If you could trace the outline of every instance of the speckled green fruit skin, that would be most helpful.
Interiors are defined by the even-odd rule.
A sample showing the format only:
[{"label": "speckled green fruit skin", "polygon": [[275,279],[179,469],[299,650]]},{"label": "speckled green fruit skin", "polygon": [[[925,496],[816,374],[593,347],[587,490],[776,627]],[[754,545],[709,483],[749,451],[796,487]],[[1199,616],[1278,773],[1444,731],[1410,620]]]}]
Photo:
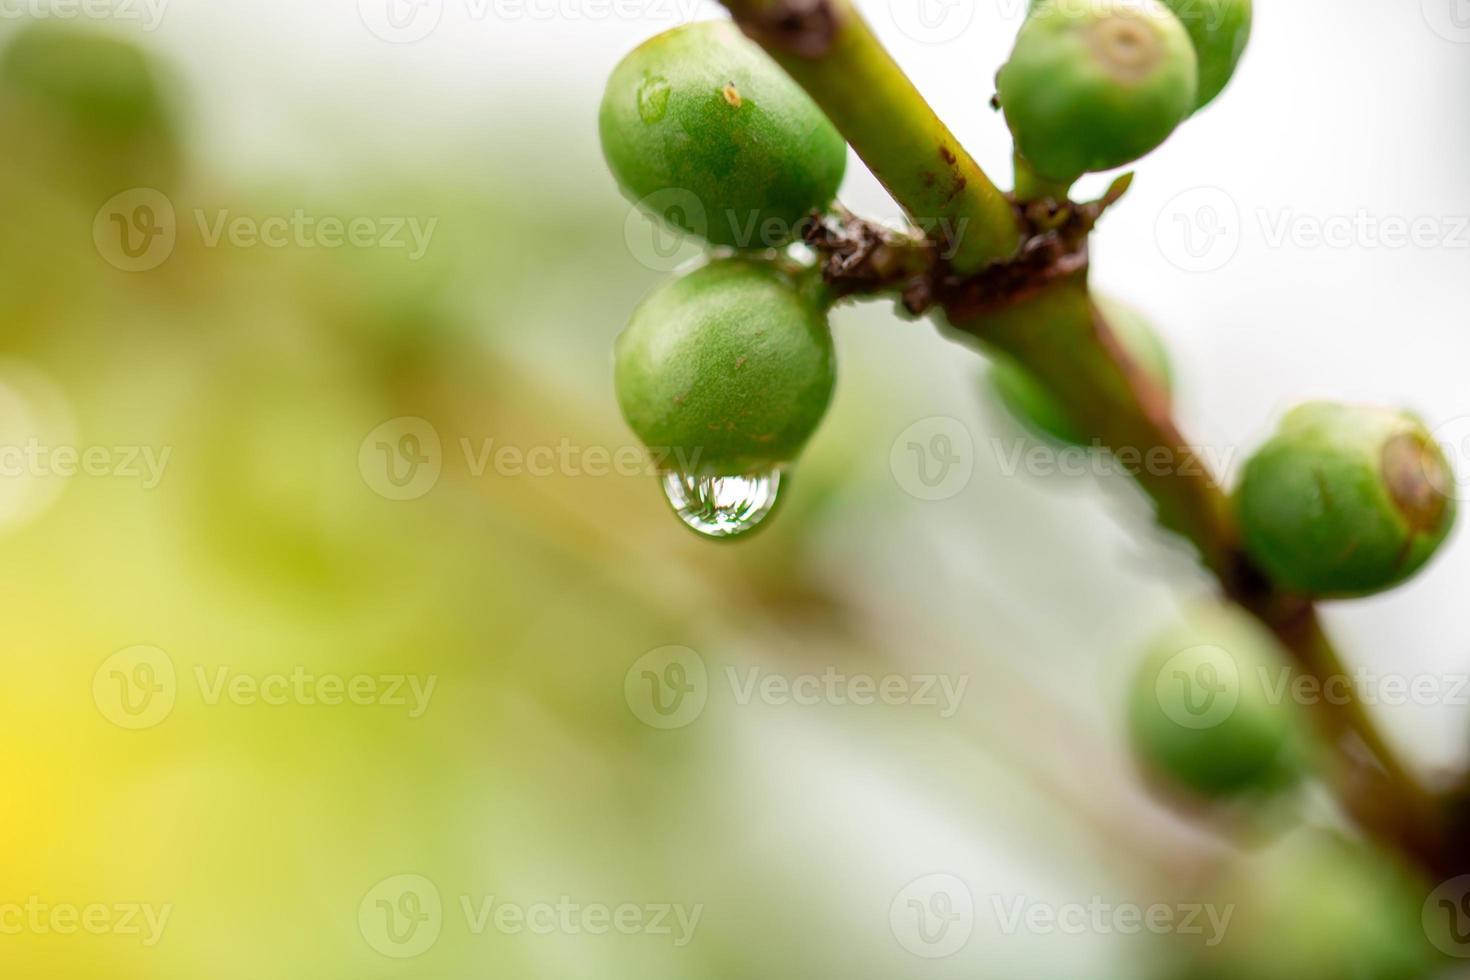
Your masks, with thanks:
[{"label": "speckled green fruit skin", "polygon": [[[1306,762],[1306,744],[1298,708],[1277,685],[1287,676],[1288,659],[1271,633],[1245,613],[1228,606],[1210,605],[1192,610],[1186,623],[1159,636],[1150,646],[1132,686],[1128,711],[1130,740],[1140,765],[1164,784],[1207,800],[1273,792],[1289,787],[1300,777]],[[1209,687],[1220,687],[1211,698]]]},{"label": "speckled green fruit skin", "polygon": [[[1085,445],[1086,436],[1072,423],[1059,403],[1023,365],[1008,356],[997,353],[992,359],[987,377],[993,390],[1008,412],[1032,432],[1064,445]],[[1167,352],[1161,340],[1150,324],[1136,311],[1122,303],[1103,297],[1096,297],[1095,301],[1123,347],[1150,378],[1167,392],[1172,392],[1173,377]]]},{"label": "speckled green fruit skin", "polygon": [[0,84],[8,91],[36,101],[61,114],[72,125],[100,136],[125,136],[166,126],[168,114],[157,79],[145,53],[135,45],[102,33],[62,23],[38,22],[18,31],[0,54]]},{"label": "speckled green fruit skin", "polygon": [[[1231,79],[1248,43],[1252,22],[1252,0],[1160,0],[1182,23],[1191,39],[1198,60],[1198,81],[1196,101],[1196,111],[1215,99]],[[1046,2],[1083,2],[1083,0],[1031,0],[1031,13]]]},{"label": "speckled green fruit skin", "polygon": [[1210,945],[1207,936],[1180,937],[1179,947],[1192,951],[1194,963],[1177,973],[1192,980],[1345,980],[1422,980],[1442,974],[1421,922],[1422,907],[1431,889],[1385,855],[1365,845],[1321,831],[1307,829],[1290,836],[1235,866],[1203,899],[1218,912],[1217,922],[1229,908],[1232,917]]},{"label": "speckled green fruit skin", "polygon": [[606,161],[624,194],[633,200],[655,209],[663,219],[716,245],[748,249],[776,248],[790,242],[811,211],[826,208],[835,197],[846,167],[846,143],[819,108],[766,54],[727,20],[694,23],[660,34],[630,53],[613,71],[600,109],[600,133]]},{"label": "speckled green fruit skin", "polygon": [[711,263],[658,289],[639,306],[615,346],[615,381],[619,404],[630,427],[667,467],[720,476],[758,473],[794,459],[819,425],[835,387],[835,353],[825,311],[795,287],[786,274],[767,263],[728,258]]},{"label": "speckled green fruit skin", "polygon": [[1235,497],[1245,550],[1279,586],[1310,595],[1345,598],[1378,592],[1404,581],[1427,562],[1447,536],[1456,515],[1452,471],[1441,450],[1418,419],[1409,413],[1381,407],[1315,402],[1300,405],[1285,416],[1274,436],[1249,459]]},{"label": "speckled green fruit skin", "polygon": [[1034,11],[1020,30],[1014,50],[997,77],[997,94],[1020,154],[1038,174],[1057,182],[1074,180],[1086,172],[1112,169],[1128,163],[1155,149],[1195,107],[1198,84],[1198,63],[1193,45],[1180,19],[1155,0],[1092,0],[1082,3],[1048,1]]}]

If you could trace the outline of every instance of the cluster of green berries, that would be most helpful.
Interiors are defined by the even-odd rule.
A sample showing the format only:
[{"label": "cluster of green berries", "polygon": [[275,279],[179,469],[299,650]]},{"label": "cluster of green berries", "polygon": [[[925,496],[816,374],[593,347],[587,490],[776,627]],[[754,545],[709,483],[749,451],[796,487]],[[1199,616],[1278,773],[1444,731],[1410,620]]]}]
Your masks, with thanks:
[{"label": "cluster of green berries", "polygon": [[[1288,412],[1275,432],[1247,461],[1233,498],[1243,551],[1277,588],[1303,597],[1336,599],[1370,595],[1401,584],[1430,560],[1451,531],[1456,513],[1456,480],[1445,452],[1418,418],[1401,410],[1331,402],[1309,402]],[[1272,633],[1234,606],[1192,611],[1185,626],[1159,638],[1148,650],[1132,690],[1129,715],[1131,743],[1158,785],[1195,799],[1222,800],[1276,796],[1310,771],[1311,745],[1289,691],[1289,657]],[[1086,438],[1047,388],[1020,364],[996,354],[988,376],[995,394],[1017,420],[1041,437],[1062,444],[1083,444]],[[1098,310],[1144,378],[1168,396],[1172,381],[1166,352],[1157,334],[1138,313],[1115,302],[1099,299]]]},{"label": "cluster of green berries", "polygon": [[[1244,550],[1277,587],[1309,597],[1341,598],[1375,593],[1398,584],[1427,562],[1450,531],[1455,513],[1454,476],[1442,450],[1418,419],[1399,410],[1313,401],[1288,412],[1275,434],[1248,461],[1234,497]],[[1186,624],[1158,638],[1148,651],[1132,685],[1128,715],[1130,740],[1145,772],[1170,795],[1214,803],[1279,800],[1312,771],[1319,752],[1308,731],[1288,655],[1276,636],[1235,606],[1210,606],[1191,611]]]},{"label": "cluster of green berries", "polygon": [[[612,73],[600,110],[600,133],[606,160],[624,195],[652,212],[651,217],[721,250],[704,265],[659,288],[638,307],[616,344],[615,387],[624,417],[641,441],[681,469],[665,485],[690,526],[719,536],[745,529],[709,522],[722,479],[756,487],[796,458],[824,416],[835,386],[835,357],[827,316],[830,302],[817,278],[785,259],[780,251],[797,237],[806,218],[831,206],[845,171],[847,144],[813,101],[763,51],[727,20],[689,24],[656,36],[629,54]],[[701,486],[710,499],[689,504],[675,495],[698,495]],[[751,525],[765,513],[757,507],[749,513]],[[736,500],[728,504],[738,511],[752,502]]]},{"label": "cluster of green berries", "polygon": [[[1244,551],[1277,587],[1306,597],[1336,599],[1370,595],[1400,585],[1428,562],[1448,536],[1456,516],[1456,476],[1442,448],[1418,417],[1397,409],[1331,402],[1309,402],[1287,413],[1272,437],[1249,458],[1233,498]],[[1063,444],[1082,445],[1087,440],[1046,387],[1021,365],[998,353],[992,359],[988,379],[999,400],[1018,421],[1040,436]],[[1168,396],[1173,380],[1165,348],[1157,333],[1137,311],[1101,297],[1096,303],[1123,352],[1134,361],[1144,378]]]},{"label": "cluster of green berries", "polygon": [[1033,0],[1029,15],[1018,36],[1010,58],[997,75],[997,95],[1021,157],[1037,175],[1067,185],[1083,174],[1127,165],[1158,147],[1182,121],[1217,96],[1233,73],[1249,37],[1252,0]]}]

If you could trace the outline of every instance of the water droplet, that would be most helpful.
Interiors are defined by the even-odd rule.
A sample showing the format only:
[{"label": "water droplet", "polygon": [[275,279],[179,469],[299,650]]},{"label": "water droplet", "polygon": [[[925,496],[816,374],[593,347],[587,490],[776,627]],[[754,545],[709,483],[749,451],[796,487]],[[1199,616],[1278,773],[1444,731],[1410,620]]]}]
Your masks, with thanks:
[{"label": "water droplet", "polygon": [[637,93],[637,103],[640,117],[645,124],[652,124],[662,119],[666,112],[671,92],[671,86],[667,79],[662,76],[650,76],[643,81]]},{"label": "water droplet", "polygon": [[711,538],[727,538],[737,536],[754,529],[770,514],[776,502],[782,478],[781,470],[775,469],[763,473],[728,476],[702,476],[673,472],[663,475],[664,493],[680,519],[694,531]]}]

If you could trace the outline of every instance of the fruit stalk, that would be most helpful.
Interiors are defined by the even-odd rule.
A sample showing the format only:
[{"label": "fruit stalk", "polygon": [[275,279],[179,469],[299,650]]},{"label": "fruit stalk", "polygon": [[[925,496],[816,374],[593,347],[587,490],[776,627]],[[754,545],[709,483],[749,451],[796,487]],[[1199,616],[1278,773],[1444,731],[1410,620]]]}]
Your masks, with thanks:
[{"label": "fruit stalk", "polygon": [[811,95],[886,189],[929,237],[949,241],[951,265],[961,273],[974,272],[994,261],[1011,257],[1020,243],[1021,232],[1010,203],[943,123],[848,0],[722,0],[740,26],[756,41]]},{"label": "fruit stalk", "polygon": [[[1243,552],[1229,497],[1175,425],[1167,396],[1125,352],[1088,293],[1085,233],[1075,247],[1059,249],[1040,272],[1013,258],[1043,241],[988,179],[898,67],[846,0],[722,0],[745,30],[812,96],[883,184],[930,238],[954,251],[948,267],[977,288],[951,283],[936,298],[952,333],[1009,355],[1033,373],[1092,438],[1128,467],[1155,505],[1158,523],[1189,541],[1228,599],[1257,617],[1282,640],[1298,669],[1322,681],[1344,671],[1310,601],[1278,590]],[[1365,709],[1348,695],[1349,704],[1326,705],[1316,720],[1334,747],[1337,790],[1347,811],[1361,827],[1434,874],[1470,870],[1470,854],[1461,862],[1445,844],[1441,806],[1399,761]],[[947,241],[939,237],[946,230],[959,236]]]},{"label": "fruit stalk", "polygon": [[[1153,500],[1160,525],[1190,541],[1227,598],[1264,622],[1292,655],[1295,668],[1320,681],[1348,675],[1311,602],[1276,590],[1241,551],[1229,501],[1217,479],[1182,436],[1170,413],[1167,396],[1129,357],[1088,295],[1084,271],[1024,302],[978,313],[949,306],[950,330],[1015,358],[1039,378],[1073,418],[1085,423],[1085,436],[1108,448]],[[1435,874],[1462,870],[1444,853],[1438,804],[1398,759],[1365,708],[1347,690],[1343,699],[1325,699],[1316,721],[1337,754],[1334,781],[1345,809],[1360,826]]]}]

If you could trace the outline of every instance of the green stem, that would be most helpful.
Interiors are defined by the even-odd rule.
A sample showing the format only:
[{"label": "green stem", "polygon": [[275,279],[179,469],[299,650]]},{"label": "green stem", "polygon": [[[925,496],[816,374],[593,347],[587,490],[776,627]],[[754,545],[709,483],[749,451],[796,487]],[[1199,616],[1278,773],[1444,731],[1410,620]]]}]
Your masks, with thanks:
[{"label": "green stem", "polygon": [[1108,448],[1119,465],[1133,475],[1155,503],[1159,523],[1193,543],[1204,565],[1236,592],[1240,571],[1227,497],[1171,419],[1169,399],[1125,353],[1091,303],[1084,273],[1042,291],[1027,300],[977,314],[950,309],[950,322],[954,329],[974,336],[1019,361],[1049,390],[1086,438]]},{"label": "green stem", "polygon": [[976,271],[993,261],[1009,258],[1018,248],[1021,233],[1011,205],[928,104],[848,0],[820,0],[804,22],[790,0],[723,0],[741,26],[814,98],[880,182],[927,235],[946,244],[951,266],[961,273]]},{"label": "green stem", "polygon": [[[1133,362],[1089,297],[1085,271],[1023,300],[994,310],[948,309],[951,328],[1015,358],[1042,382],[1081,432],[1107,448],[1154,502],[1159,523],[1190,541],[1228,598],[1258,618],[1277,635],[1301,669],[1319,680],[1349,676],[1310,603],[1275,589],[1241,552],[1229,497],[1194,449],[1184,440],[1172,418],[1168,396]],[[1337,786],[1345,808],[1362,827],[1433,871],[1445,870],[1438,804],[1399,760],[1349,686],[1339,703],[1323,703],[1320,720],[1339,762]],[[1358,740],[1362,753],[1343,741],[1346,734]]]},{"label": "green stem", "polygon": [[1018,152],[1013,154],[1015,175],[1015,195],[1019,201],[1029,201],[1050,199],[1058,202],[1067,200],[1072,183],[1071,181],[1054,181],[1035,172],[1026,160]]},{"label": "green stem", "polygon": [[[1241,552],[1229,497],[1174,424],[1169,397],[1130,358],[1088,296],[1084,250],[1079,271],[1000,297],[954,291],[945,308],[951,328],[1013,356],[1047,387],[1079,429],[1109,449],[1155,503],[1159,523],[1191,542],[1227,597],[1257,616],[1281,638],[1303,668],[1321,678],[1343,669],[1310,604],[1276,590]],[[967,276],[1015,256],[1024,234],[1016,211],[950,132],[846,0],[723,0],[739,24],[814,98],[876,176],[930,238],[948,248],[950,268]],[[1354,702],[1332,707],[1328,730],[1352,733],[1371,757],[1368,767],[1337,738],[1337,758],[1346,777],[1339,784],[1347,809],[1366,828],[1430,868],[1455,862],[1439,835],[1439,806],[1398,761],[1363,706]],[[1018,160],[1017,179],[1019,196],[1065,198],[1067,189],[1037,177]]]}]

